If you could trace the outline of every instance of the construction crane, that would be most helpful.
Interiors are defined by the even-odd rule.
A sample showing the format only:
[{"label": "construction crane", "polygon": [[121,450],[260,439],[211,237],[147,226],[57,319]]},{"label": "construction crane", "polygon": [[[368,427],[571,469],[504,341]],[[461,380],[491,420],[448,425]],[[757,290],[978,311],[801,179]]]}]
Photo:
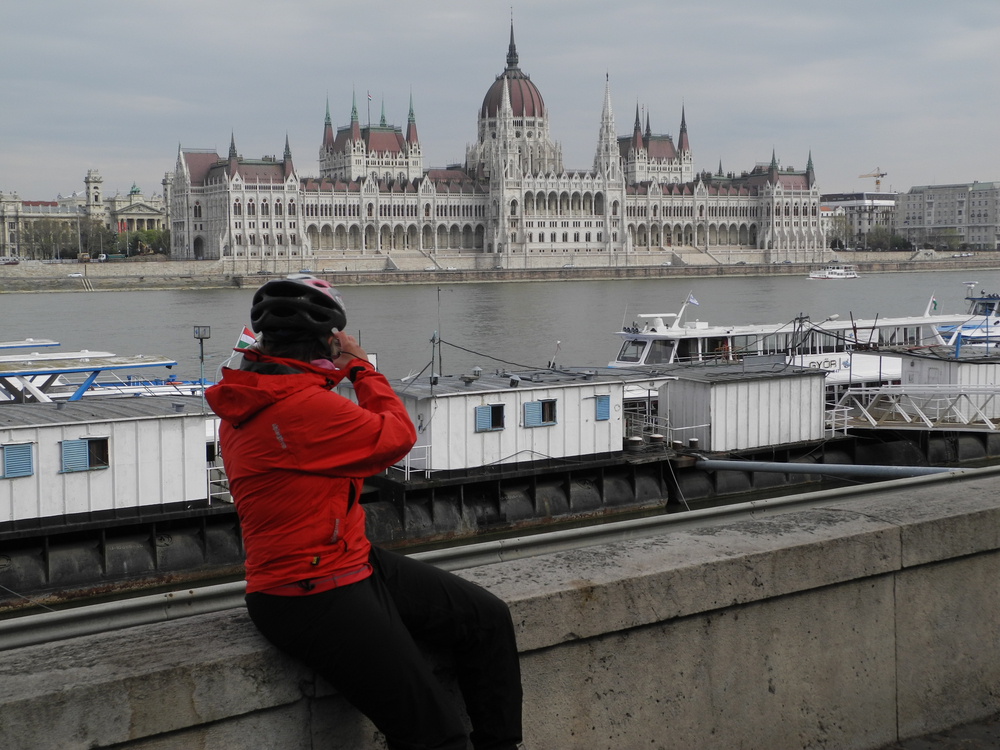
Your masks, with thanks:
[{"label": "construction crane", "polygon": [[875,178],[875,188],[876,192],[880,192],[881,178],[887,175],[887,173],[882,171],[880,167],[876,167],[871,173],[859,176],[859,178]]}]

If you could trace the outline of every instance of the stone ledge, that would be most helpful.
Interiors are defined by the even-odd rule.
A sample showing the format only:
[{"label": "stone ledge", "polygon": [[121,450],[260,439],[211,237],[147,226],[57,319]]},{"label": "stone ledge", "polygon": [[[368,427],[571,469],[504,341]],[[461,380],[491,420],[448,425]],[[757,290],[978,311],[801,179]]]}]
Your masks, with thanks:
[{"label": "stone ledge", "polygon": [[[1000,479],[961,480],[875,494],[814,509],[504,563],[463,571],[462,575],[483,584],[510,603],[529,683],[548,684],[532,671],[554,647],[603,642],[686,622],[717,619],[745,608],[778,605],[793,595],[806,594],[821,602],[828,592],[886,583],[888,574],[932,573],[950,559],[975,560],[974,554],[1000,549]],[[318,697],[338,703],[311,672],[279,654],[256,632],[244,610],[237,610],[6,652],[0,666],[0,746],[12,748],[163,747],[183,747],[196,736],[204,738],[228,722],[251,727],[260,711],[310,713],[297,707]],[[337,734],[371,738],[370,724],[341,704]],[[902,670],[920,668],[919,652],[902,659]],[[966,640],[993,648],[995,641],[975,635]],[[917,648],[922,641],[917,635],[897,637]],[[894,620],[887,609],[876,625],[881,628]],[[928,724],[909,717],[903,725],[925,728]],[[954,712],[966,720],[969,709],[959,707]],[[943,642],[938,648],[943,655],[953,653]],[[375,748],[367,739],[353,747]],[[992,671],[979,682],[991,686]],[[989,697],[983,710],[996,712]],[[891,604],[883,592],[878,600]]]}]

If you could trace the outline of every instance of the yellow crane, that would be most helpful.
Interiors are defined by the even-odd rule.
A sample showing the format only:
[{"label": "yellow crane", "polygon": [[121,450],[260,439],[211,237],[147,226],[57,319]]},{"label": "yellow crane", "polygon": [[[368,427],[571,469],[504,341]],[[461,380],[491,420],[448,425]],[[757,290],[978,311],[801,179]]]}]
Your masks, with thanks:
[{"label": "yellow crane", "polygon": [[887,176],[887,173],[882,171],[880,167],[876,167],[871,173],[859,176],[859,178],[875,178],[875,188],[876,192],[880,192],[881,177]]}]

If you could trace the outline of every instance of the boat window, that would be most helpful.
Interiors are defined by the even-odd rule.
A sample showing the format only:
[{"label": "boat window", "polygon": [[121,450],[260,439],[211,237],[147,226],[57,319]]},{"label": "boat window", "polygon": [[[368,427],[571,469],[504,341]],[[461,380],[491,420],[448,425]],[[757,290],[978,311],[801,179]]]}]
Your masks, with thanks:
[{"label": "boat window", "polygon": [[732,339],[732,346],[734,353],[739,356],[750,355],[756,355],[758,352],[758,340],[757,336],[734,336]]},{"label": "boat window", "polygon": [[669,363],[673,348],[673,341],[667,340],[652,340],[649,353],[646,359],[646,364],[662,364]]},{"label": "boat window", "polygon": [[65,440],[61,442],[62,458],[62,473],[78,471],[86,471],[94,469],[103,469],[109,467],[109,461],[108,438],[87,438],[75,440]]},{"label": "boat window", "polygon": [[626,340],[623,345],[621,350],[617,358],[618,361],[629,362],[639,362],[644,349],[646,342],[639,340]]},{"label": "boat window", "polygon": [[33,446],[30,442],[20,444],[9,444],[0,446],[0,477],[10,478],[31,476],[33,472],[32,451]]},{"label": "boat window", "polygon": [[539,400],[541,401],[527,402],[523,404],[524,418],[524,427],[534,427],[547,426],[556,424],[556,400]]},{"label": "boat window", "polygon": [[499,431],[504,429],[504,404],[493,404],[475,407],[475,432]]},{"label": "boat window", "polygon": [[784,353],[788,347],[788,335],[784,333],[768,334],[762,340],[762,353],[767,354]]},{"label": "boat window", "polygon": [[698,339],[693,338],[678,340],[675,361],[679,361],[694,360],[698,359]]},{"label": "boat window", "polygon": [[837,334],[829,333],[813,332],[814,339],[817,353],[824,353],[835,352],[844,350],[844,343]]},{"label": "boat window", "polygon": [[724,337],[718,338],[710,338],[706,340],[704,349],[706,357],[728,357],[729,351],[729,345],[728,338]]}]

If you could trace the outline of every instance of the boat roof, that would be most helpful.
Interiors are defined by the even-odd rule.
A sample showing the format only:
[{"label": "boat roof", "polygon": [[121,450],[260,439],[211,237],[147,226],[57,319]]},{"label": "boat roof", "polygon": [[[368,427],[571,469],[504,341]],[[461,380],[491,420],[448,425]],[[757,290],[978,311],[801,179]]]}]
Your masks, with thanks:
[{"label": "boat roof", "polygon": [[[140,398],[93,399],[72,402],[62,401],[54,403],[9,403],[0,408],[0,429],[49,426],[65,424],[93,423],[181,417],[201,416],[201,397],[175,396],[166,397],[154,396],[144,396]],[[209,418],[214,416],[210,412],[205,415]]]},{"label": "boat roof", "polygon": [[[616,331],[615,335],[625,337],[672,338],[722,336],[764,334],[783,332],[793,332],[796,328],[795,320],[777,324],[712,325],[696,320],[683,323],[678,328],[672,328],[666,325],[662,329],[633,332],[626,330]],[[859,331],[885,327],[901,327],[923,325],[952,325],[964,323],[982,316],[971,316],[966,313],[958,314],[925,316],[885,317],[874,319],[839,320],[809,323],[810,327],[833,332],[851,331],[856,327]]]},{"label": "boat roof", "polygon": [[60,343],[49,339],[35,339],[29,338],[24,340],[14,341],[0,342],[0,350],[39,347],[45,347],[58,346]]},{"label": "boat roof", "polygon": [[482,374],[477,380],[467,375],[454,375],[440,376],[436,385],[432,387],[426,375],[415,381],[390,380],[390,384],[400,397],[422,398],[460,396],[497,392],[506,392],[512,390],[511,381],[516,382],[519,390],[532,390],[573,387],[588,383],[659,383],[676,377],[662,371],[666,368],[630,371],[626,369],[600,367],[596,368],[561,368],[549,370],[511,371],[502,371],[492,374]]},{"label": "boat roof", "polygon": [[25,377],[43,375],[56,375],[73,373],[157,367],[172,367],[178,363],[174,360],[160,356],[140,355],[119,356],[108,352],[83,352],[37,353],[0,356],[0,377]]}]

